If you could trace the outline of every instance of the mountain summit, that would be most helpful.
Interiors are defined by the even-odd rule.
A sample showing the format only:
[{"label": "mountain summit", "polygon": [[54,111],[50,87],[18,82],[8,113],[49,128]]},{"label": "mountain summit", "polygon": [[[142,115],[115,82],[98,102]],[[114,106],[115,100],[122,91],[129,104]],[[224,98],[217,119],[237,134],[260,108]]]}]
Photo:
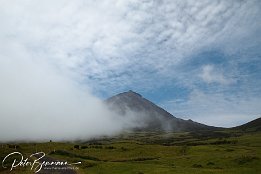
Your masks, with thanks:
[{"label": "mountain summit", "polygon": [[158,106],[152,102],[142,97],[142,95],[130,90],[131,91],[121,93],[111,97],[106,100],[106,102],[112,110],[116,111],[119,114],[123,116],[127,115],[129,113],[135,113],[135,115],[140,121],[144,123],[142,127],[137,126],[137,130],[152,131],[188,131],[205,130],[214,129],[214,127],[209,126],[195,122],[191,120],[185,120],[177,118],[165,110]]}]

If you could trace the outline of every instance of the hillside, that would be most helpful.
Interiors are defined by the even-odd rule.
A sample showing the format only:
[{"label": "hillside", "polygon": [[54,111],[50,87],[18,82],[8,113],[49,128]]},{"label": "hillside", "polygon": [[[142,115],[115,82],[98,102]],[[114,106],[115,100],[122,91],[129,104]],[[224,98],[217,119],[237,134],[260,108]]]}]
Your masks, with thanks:
[{"label": "hillside", "polygon": [[233,129],[245,131],[261,131],[261,117],[258,118],[242,125],[235,127],[231,128]]}]

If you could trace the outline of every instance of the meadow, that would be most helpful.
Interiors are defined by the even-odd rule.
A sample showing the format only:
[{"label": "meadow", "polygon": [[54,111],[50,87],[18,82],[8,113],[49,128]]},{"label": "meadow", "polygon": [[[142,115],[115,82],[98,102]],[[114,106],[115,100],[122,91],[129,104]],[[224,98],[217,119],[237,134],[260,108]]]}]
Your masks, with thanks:
[{"label": "meadow", "polygon": [[[180,133],[164,132],[138,132],[134,133],[128,132],[112,137],[102,137],[98,139],[92,139],[87,141],[65,142],[54,142],[50,141],[41,143],[15,143],[1,144],[0,154],[1,160],[8,154],[15,151],[21,152],[25,157],[35,152],[44,152],[53,159],[65,160],[71,163],[81,161],[82,163],[76,166],[78,169],[74,171],[80,174],[108,174],[112,173],[127,174],[164,174],[168,173],[187,174],[234,174],[243,174],[247,173],[256,174],[260,173],[261,169],[261,132],[247,132],[231,130],[222,130],[218,131],[181,132]],[[11,171],[7,168],[0,167],[0,173],[35,173],[28,167],[18,167]],[[13,160],[9,158],[8,165],[10,166]]]}]

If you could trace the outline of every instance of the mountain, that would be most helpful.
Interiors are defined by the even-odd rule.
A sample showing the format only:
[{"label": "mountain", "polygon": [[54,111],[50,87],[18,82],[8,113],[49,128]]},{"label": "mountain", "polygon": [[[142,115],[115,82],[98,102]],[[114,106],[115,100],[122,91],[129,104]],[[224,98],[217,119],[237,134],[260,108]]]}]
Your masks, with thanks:
[{"label": "mountain", "polygon": [[253,132],[257,131],[261,131],[261,117],[258,118],[242,125],[235,127],[232,128],[232,129],[245,131],[249,131]]},{"label": "mountain", "polygon": [[165,110],[148,100],[144,98],[139,94],[130,90],[131,91],[121,93],[109,98],[105,101],[110,108],[118,113],[123,116],[130,115],[135,116],[139,123],[142,123],[142,126],[137,126],[134,130],[155,131],[186,131],[209,130],[217,129],[216,128],[192,121],[193,120],[185,120],[177,118]]}]

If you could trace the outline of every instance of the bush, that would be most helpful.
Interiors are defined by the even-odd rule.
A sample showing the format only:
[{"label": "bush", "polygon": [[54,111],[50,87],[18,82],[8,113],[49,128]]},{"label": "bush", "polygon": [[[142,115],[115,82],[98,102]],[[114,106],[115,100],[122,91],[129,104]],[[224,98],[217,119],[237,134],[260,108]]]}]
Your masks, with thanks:
[{"label": "bush", "polygon": [[128,149],[124,147],[121,147],[122,152],[123,151],[127,151]]},{"label": "bush", "polygon": [[90,148],[102,149],[103,147],[99,145],[95,145],[97,146],[90,146]]},{"label": "bush", "polygon": [[80,149],[80,146],[78,145],[74,145],[75,150],[76,149]]},{"label": "bush", "polygon": [[85,149],[89,147],[87,146],[82,146],[81,149]]},{"label": "bush", "polygon": [[104,148],[108,149],[117,149],[115,147],[111,146],[108,146]]},{"label": "bush", "polygon": [[201,168],[204,167],[200,164],[193,164],[192,167],[197,168]]},{"label": "bush", "polygon": [[230,140],[232,141],[226,140],[219,140],[217,141],[209,143],[212,145],[216,145],[229,144],[235,144],[239,142],[236,140]]},{"label": "bush", "polygon": [[216,164],[212,162],[208,162],[207,165],[214,165]]}]

